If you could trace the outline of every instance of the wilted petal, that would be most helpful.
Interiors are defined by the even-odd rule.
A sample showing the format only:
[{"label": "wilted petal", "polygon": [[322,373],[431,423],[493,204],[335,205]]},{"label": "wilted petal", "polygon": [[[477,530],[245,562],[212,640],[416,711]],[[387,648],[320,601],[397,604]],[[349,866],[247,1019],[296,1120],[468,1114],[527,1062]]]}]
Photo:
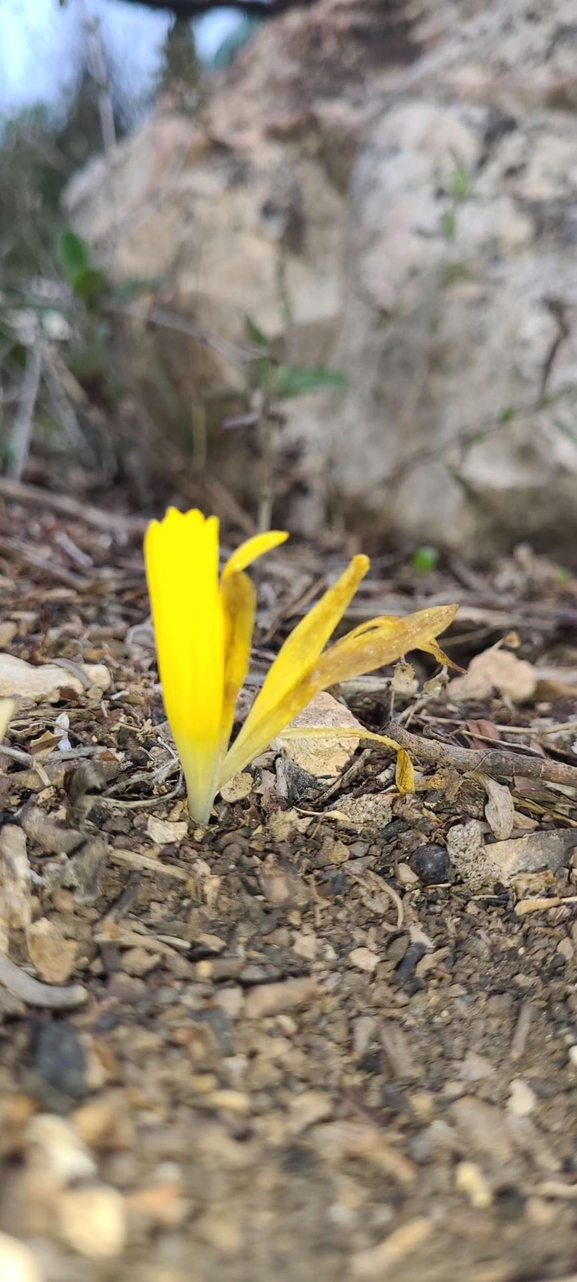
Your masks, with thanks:
[{"label": "wilted petal", "polygon": [[[436,633],[446,629],[459,607],[451,605],[428,609],[403,618],[388,616],[361,625],[329,648],[312,667],[302,665],[300,678],[296,661],[292,673],[293,682],[273,704],[271,697],[263,701],[263,695],[274,670],[275,664],[238,737],[223,762],[220,784],[242,769],[281,732],[319,691],[393,662],[414,648],[430,649]],[[279,661],[292,639],[294,633],[288,638],[275,663]],[[309,622],[310,613],[303,622]]]},{"label": "wilted petal", "polygon": [[401,748],[397,754],[395,774],[395,782],[400,794],[414,793],[415,789],[415,780],[413,767],[411,759],[406,750]]},{"label": "wilted petal", "polygon": [[393,663],[414,649],[420,649],[432,653],[443,663],[452,663],[436,644],[435,637],[447,628],[457,612],[458,605],[447,605],[423,610],[402,618],[383,616],[360,626],[338,641],[321,656],[315,671],[315,680],[319,682],[319,689],[357,677],[384,665]]}]

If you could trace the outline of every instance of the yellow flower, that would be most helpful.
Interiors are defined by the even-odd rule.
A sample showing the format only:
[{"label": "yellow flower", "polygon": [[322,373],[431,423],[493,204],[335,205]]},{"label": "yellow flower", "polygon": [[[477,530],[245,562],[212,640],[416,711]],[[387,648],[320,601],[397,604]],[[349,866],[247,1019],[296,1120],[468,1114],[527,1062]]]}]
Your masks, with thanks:
[{"label": "yellow flower", "polygon": [[217,517],[206,518],[196,509],[183,514],[172,507],[161,522],[152,521],[145,536],[145,559],[165,708],[185,775],[191,816],[199,822],[207,824],[217,790],[267,747],[320,690],[396,660],[414,647],[428,651],[443,663],[448,661],[434,639],[452,622],[457,606],[441,606],[399,619],[386,616],[361,625],[322,653],[370,565],[367,556],[356,555],[342,575],[294,629],[283,645],[233,745],[228,748],[237,697],[248,670],[255,613],[255,589],[244,569],[255,559],[282,543],[289,536],[281,530],[255,536],[242,544],[226,563],[219,578],[219,528]]}]

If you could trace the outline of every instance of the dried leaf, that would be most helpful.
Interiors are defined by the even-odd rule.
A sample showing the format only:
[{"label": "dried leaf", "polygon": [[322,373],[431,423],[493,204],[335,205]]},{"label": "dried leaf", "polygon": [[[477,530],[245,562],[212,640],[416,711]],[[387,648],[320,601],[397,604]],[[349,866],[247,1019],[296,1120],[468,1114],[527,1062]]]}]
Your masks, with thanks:
[{"label": "dried leaf", "polygon": [[248,797],[252,791],[254,786],[254,781],[250,773],[246,772],[241,772],[232,777],[221,789],[221,796],[223,801],[230,804],[233,804]]},{"label": "dried leaf", "polygon": [[491,720],[481,718],[479,719],[467,719],[465,724],[472,736],[469,743],[472,748],[477,748],[482,750],[486,747],[487,741],[496,742],[500,741],[500,732],[495,724]]},{"label": "dried leaf", "polygon": [[497,841],[505,840],[511,836],[515,822],[515,813],[513,797],[509,788],[505,785],[501,784],[487,776],[481,775],[482,782],[487,794],[488,799],[485,809],[485,816]]},{"label": "dried leaf", "polygon": [[391,683],[392,690],[395,694],[410,695],[415,694],[418,688],[418,684],[413,666],[404,659],[394,665]]}]

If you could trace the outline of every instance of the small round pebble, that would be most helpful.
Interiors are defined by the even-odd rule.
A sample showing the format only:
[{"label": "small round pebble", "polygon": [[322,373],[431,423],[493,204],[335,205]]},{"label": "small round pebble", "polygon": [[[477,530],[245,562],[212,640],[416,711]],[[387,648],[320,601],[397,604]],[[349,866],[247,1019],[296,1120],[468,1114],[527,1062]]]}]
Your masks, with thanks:
[{"label": "small round pebble", "polygon": [[107,1259],[118,1255],[124,1246],[126,1234],[123,1197],[111,1186],[95,1185],[67,1189],[59,1198],[57,1207],[60,1231],[63,1241],[74,1250],[85,1257],[95,1259]]},{"label": "small round pebble", "polygon": [[528,1084],[521,1079],[513,1079],[510,1086],[510,1095],[507,1104],[508,1111],[521,1118],[527,1116],[534,1110],[537,1103],[537,1098],[534,1092]]},{"label": "small round pebble", "polygon": [[449,855],[445,847],[434,843],[425,843],[416,851],[411,861],[411,867],[424,885],[436,885],[450,880],[451,872],[451,864]]},{"label": "small round pebble", "polygon": [[25,1244],[6,1234],[0,1232],[0,1277],[3,1282],[42,1282],[40,1270],[32,1253]]}]

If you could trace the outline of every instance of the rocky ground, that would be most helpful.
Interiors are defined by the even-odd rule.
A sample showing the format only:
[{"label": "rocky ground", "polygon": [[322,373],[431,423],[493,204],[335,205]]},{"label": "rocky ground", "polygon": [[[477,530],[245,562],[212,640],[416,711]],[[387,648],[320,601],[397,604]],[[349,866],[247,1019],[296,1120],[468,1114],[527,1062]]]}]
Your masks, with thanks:
[{"label": "rocky ground", "polygon": [[[577,846],[576,581],[523,549],[482,576],[456,561],[423,574],[391,555],[375,556],[372,576],[353,604],[351,620],[453,598],[463,604],[445,648],[464,667],[478,655],[462,685],[421,687],[434,673],[419,662],[395,694],[394,714],[417,768],[417,792],[400,797],[386,750],[362,747],[336,778],[315,779],[270,753],[229,789],[207,831],[190,829],[158,688],[147,620],[139,522],[38,500],[26,490],[0,508],[0,692],[18,687],[18,705],[1,752],[0,915],[0,1272],[15,1282],[271,1282],[394,1278],[396,1282],[552,1282],[575,1274],[577,1009],[574,850]],[[261,609],[253,682],[289,624],[351,549],[282,549],[257,576]],[[377,730],[391,719],[390,672],[340,691],[363,724]]]}]

